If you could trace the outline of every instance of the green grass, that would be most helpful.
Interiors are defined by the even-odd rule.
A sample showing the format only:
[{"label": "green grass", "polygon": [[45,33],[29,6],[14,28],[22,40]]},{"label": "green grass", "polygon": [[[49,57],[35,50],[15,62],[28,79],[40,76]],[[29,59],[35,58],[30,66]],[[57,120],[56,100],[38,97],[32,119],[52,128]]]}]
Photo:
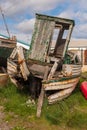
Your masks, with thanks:
[{"label": "green grass", "polygon": [[[42,111],[42,115],[41,115],[40,119],[36,118],[36,104],[32,105],[27,105],[26,102],[29,98],[29,96],[27,93],[20,91],[10,82],[5,87],[0,89],[0,104],[2,107],[3,105],[5,109],[4,109],[7,115],[6,114],[5,120],[11,122],[15,117],[16,114],[18,119],[17,123],[19,121],[21,125],[18,125],[18,124],[11,130],[27,130],[29,129],[24,129],[23,125],[24,126],[26,126],[26,122],[28,126],[29,122],[30,124],[34,123],[34,127],[30,127],[32,128],[30,130],[41,130],[39,129],[46,130],[44,129],[52,130],[53,128],[56,130],[60,127],[62,129],[67,128],[65,129],[81,130],[85,130],[87,127],[87,101],[84,97],[80,90],[80,85],[82,81],[84,81],[85,80],[81,78],[79,83],[77,87],[70,96],[66,99],[64,99],[64,100],[52,105],[48,105],[47,100],[45,99]],[[9,114],[9,113],[13,113],[14,114]]]},{"label": "green grass", "polygon": [[0,102],[1,105],[4,105],[5,109],[5,111],[9,111],[8,112],[10,111],[15,113],[16,114],[20,115],[21,116],[25,116],[34,114],[36,111],[36,106],[34,105],[35,106],[30,106],[28,107],[26,103],[26,102],[29,98],[29,96],[21,91],[18,90],[15,86],[16,85],[14,85],[10,82],[9,81],[8,85],[3,88],[0,89],[0,98],[2,98],[2,102]]}]

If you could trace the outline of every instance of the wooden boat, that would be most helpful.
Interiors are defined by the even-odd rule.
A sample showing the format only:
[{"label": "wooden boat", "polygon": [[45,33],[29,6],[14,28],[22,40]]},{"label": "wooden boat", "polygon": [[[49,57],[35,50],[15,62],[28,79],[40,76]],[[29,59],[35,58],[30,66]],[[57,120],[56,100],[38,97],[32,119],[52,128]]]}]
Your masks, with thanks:
[{"label": "wooden boat", "polygon": [[[44,94],[46,95],[50,104],[65,98],[69,96],[75,88],[79,80],[81,72],[81,63],[77,55],[73,53],[68,51],[68,47],[70,40],[72,31],[75,24],[73,20],[61,18],[49,16],[38,14],[36,14],[36,20],[33,34],[30,47],[30,50],[28,51],[26,56],[21,57],[21,52],[23,56],[23,50],[21,49],[16,48],[16,52],[15,54],[15,50],[11,55],[8,60],[8,72],[11,76],[11,78],[20,79],[18,78],[26,80],[25,81],[29,80],[28,84],[29,83],[33,83],[29,86],[32,90],[33,85],[36,85],[33,95],[37,93],[38,88],[37,87],[36,82],[32,82],[29,78],[30,75],[39,79],[41,79],[40,81],[42,85],[38,87],[42,90],[40,90],[40,94],[38,99],[37,110],[37,117],[40,117],[42,105],[43,104]],[[53,38],[55,35],[55,31],[57,30],[56,38],[55,39],[55,44]]]},{"label": "wooden boat", "polygon": [[16,45],[16,39],[6,37],[5,35],[0,34],[0,66],[2,66],[6,68],[7,66],[7,58],[9,57],[13,50]]}]

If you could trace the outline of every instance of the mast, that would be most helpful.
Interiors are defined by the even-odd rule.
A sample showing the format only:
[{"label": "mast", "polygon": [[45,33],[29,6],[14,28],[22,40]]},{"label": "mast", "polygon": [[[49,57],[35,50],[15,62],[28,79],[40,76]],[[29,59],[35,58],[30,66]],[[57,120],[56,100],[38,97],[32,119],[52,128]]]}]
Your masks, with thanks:
[{"label": "mast", "polygon": [[0,9],[3,20],[8,34],[9,36],[10,39],[10,33],[6,22],[4,14],[0,5]]}]

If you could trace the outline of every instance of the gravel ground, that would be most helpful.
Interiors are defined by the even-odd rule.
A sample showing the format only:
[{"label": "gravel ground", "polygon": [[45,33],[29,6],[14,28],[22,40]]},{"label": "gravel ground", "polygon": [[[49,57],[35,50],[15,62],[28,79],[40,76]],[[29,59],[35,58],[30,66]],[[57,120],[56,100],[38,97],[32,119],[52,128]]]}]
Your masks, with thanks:
[{"label": "gravel ground", "polygon": [[4,110],[3,106],[0,106],[0,130],[11,130],[11,129],[8,124],[9,123],[4,120],[5,116],[4,112],[2,111]]}]

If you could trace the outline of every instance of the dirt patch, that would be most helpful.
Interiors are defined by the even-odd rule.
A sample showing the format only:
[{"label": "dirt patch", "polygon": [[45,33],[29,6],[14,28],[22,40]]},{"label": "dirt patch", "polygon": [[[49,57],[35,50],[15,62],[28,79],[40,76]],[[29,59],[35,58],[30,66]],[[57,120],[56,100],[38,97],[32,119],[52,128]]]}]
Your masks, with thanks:
[{"label": "dirt patch", "polygon": [[2,106],[0,106],[0,130],[10,130],[11,129],[8,124],[8,122],[3,119],[5,118],[4,107]]}]

